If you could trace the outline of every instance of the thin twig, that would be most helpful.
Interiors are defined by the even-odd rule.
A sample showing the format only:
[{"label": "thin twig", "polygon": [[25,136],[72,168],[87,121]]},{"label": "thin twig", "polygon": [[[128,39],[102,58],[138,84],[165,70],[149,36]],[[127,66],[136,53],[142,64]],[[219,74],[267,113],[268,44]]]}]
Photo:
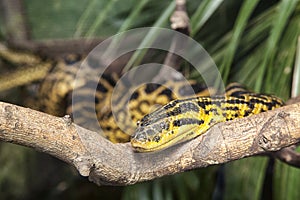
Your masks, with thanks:
[{"label": "thin twig", "polygon": [[285,163],[290,165],[296,167],[300,168],[300,155],[299,153],[295,151],[295,145],[291,146],[293,147],[288,147],[284,148],[279,151],[273,153],[273,156],[278,159]]}]

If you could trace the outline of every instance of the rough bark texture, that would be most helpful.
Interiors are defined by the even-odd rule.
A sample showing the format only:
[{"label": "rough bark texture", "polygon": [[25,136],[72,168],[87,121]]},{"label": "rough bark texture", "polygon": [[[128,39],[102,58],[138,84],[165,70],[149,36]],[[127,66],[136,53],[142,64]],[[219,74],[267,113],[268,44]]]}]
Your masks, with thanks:
[{"label": "rough bark texture", "polygon": [[129,144],[113,144],[101,137],[96,133],[85,129],[71,123],[69,117],[59,118],[26,108],[0,102],[0,141],[5,141],[31,147],[38,150],[52,155],[76,167],[83,176],[89,176],[90,180],[98,184],[123,185],[133,184],[139,182],[196,168],[205,167],[211,165],[223,163],[249,156],[265,153],[267,151],[277,151],[284,147],[298,143],[300,138],[300,105],[299,103],[286,106],[275,110],[245,118],[235,120],[224,123],[220,123],[213,127],[206,133],[188,142],[175,146],[163,151],[152,153],[135,153]]}]

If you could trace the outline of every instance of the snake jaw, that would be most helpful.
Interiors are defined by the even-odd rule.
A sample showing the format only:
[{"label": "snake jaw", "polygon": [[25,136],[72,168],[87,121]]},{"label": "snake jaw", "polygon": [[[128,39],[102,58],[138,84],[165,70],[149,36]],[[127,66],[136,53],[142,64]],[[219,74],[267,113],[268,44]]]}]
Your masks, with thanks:
[{"label": "snake jaw", "polygon": [[[162,150],[166,148],[193,138],[197,136],[198,131],[195,131],[205,122],[201,119],[198,120],[199,110],[194,107],[195,104],[181,104],[176,100],[171,102],[163,107],[151,113],[146,115],[139,121],[138,126],[135,132],[131,138],[131,144],[135,151],[140,152],[146,152]],[[193,110],[189,113],[185,113],[187,107]]]},{"label": "snake jaw", "polygon": [[180,127],[175,134],[173,130],[165,131],[158,133],[149,137],[150,135],[146,133],[152,128],[146,129],[142,127],[137,129],[137,131],[133,134],[130,142],[135,151],[140,152],[149,152],[162,150],[174,145],[188,140],[193,138],[197,136],[196,131],[197,127],[196,126],[192,127]]},{"label": "snake jaw", "polygon": [[[132,138],[131,140],[131,144],[136,152],[149,152],[162,150],[175,145],[176,144],[186,141],[196,136],[186,138],[190,135],[195,135],[195,134],[194,130],[197,128],[193,129],[190,129],[189,131],[184,134],[177,135],[176,137],[170,138],[169,139],[167,135],[157,136],[155,136],[153,140],[149,141],[145,141],[137,140],[136,138]],[[156,137],[159,137],[159,139],[156,139]]]}]

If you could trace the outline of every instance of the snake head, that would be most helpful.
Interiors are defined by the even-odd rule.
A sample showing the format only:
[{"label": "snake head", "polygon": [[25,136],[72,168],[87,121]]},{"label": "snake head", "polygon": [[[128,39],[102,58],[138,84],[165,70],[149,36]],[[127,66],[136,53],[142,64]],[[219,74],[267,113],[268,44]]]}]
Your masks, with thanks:
[{"label": "snake head", "polygon": [[161,150],[169,147],[173,145],[190,139],[196,137],[197,132],[196,130],[204,121],[198,119],[199,115],[199,108],[194,105],[192,101],[185,103],[179,100],[175,100],[151,113],[146,115],[138,122],[136,131],[131,138],[131,143],[134,149],[139,152],[147,152]]}]

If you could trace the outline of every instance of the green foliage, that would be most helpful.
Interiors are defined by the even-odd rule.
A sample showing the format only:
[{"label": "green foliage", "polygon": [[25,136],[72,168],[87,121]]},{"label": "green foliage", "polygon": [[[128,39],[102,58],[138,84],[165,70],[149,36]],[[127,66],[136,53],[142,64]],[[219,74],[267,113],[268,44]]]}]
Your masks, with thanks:
[{"label": "green foliage", "polygon": [[211,199],[214,192],[214,187],[216,183],[216,179],[211,176],[215,176],[218,169],[218,167],[211,167],[207,169],[201,169],[193,171],[162,178],[155,180],[151,182],[137,184],[135,185],[126,187],[124,191],[123,199],[126,200],[138,199],[136,200],[145,199],[145,200],[152,199],[160,199],[165,200],[170,199],[180,199],[184,200],[193,199]]},{"label": "green foliage", "polygon": [[209,1],[211,0],[205,0],[204,2],[203,0],[191,17],[191,21],[190,22],[192,31],[191,32],[191,36],[192,36],[199,32],[199,31],[202,27],[213,14],[223,1],[224,0]]},{"label": "green foliage", "polygon": [[23,147],[18,146],[10,144],[1,144],[0,149],[0,158],[1,162],[0,169],[0,196],[4,199],[16,198],[20,198],[26,193],[26,189],[25,185],[26,181],[26,154],[28,154],[28,148],[27,150]]},{"label": "green foliage", "polygon": [[300,181],[298,177],[300,176],[300,170],[297,168],[292,167],[285,164],[279,161],[276,161],[275,168],[274,180],[273,184],[274,190],[273,189],[275,199],[277,200],[286,199],[299,199],[300,197],[300,191],[298,188],[300,184]]},{"label": "green foliage", "polygon": [[300,39],[298,36],[297,47],[296,53],[295,66],[293,76],[293,80],[292,95],[290,96],[294,97],[300,94]]},{"label": "green foliage", "polygon": [[261,199],[261,194],[264,182],[265,171],[267,163],[268,158],[256,157],[244,159],[230,163],[226,164],[225,171],[225,194],[224,199],[228,200],[239,199],[247,199],[252,200],[257,199]]}]

